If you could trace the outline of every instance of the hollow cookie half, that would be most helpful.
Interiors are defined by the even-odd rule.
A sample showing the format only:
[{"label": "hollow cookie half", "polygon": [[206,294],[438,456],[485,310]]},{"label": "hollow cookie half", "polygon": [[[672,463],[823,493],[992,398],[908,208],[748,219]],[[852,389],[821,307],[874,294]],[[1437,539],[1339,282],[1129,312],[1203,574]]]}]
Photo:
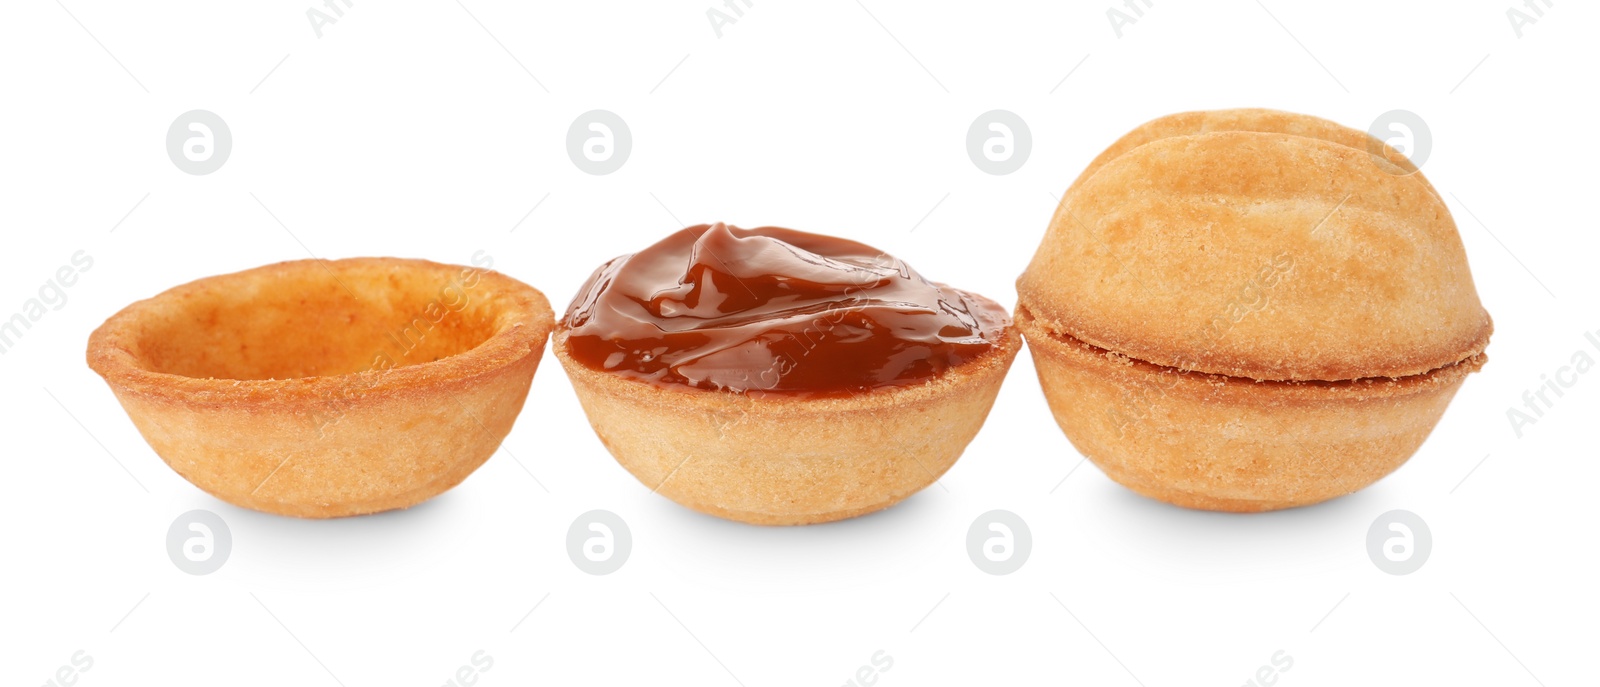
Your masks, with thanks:
[{"label": "hollow cookie half", "polygon": [[393,258],[358,259],[293,261],[197,280],[126,307],[91,334],[87,354],[89,365],[105,379],[147,442],[180,476],[226,502],[263,512],[313,518],[346,516],[409,507],[455,486],[493,454],[519,414],[555,318],[539,291],[491,270]]},{"label": "hollow cookie half", "polygon": [[1363,133],[1315,118],[1261,109],[1175,115],[1144,125],[1108,149],[1065,194],[1034,260],[1018,282],[1018,324],[1028,339],[1048,401],[1068,439],[1115,480],[1143,494],[1181,505],[1216,510],[1257,511],[1311,504],[1355,491],[1390,473],[1416,451],[1467,374],[1480,368],[1493,324],[1479,302],[1456,227],[1436,191],[1405,159]]}]

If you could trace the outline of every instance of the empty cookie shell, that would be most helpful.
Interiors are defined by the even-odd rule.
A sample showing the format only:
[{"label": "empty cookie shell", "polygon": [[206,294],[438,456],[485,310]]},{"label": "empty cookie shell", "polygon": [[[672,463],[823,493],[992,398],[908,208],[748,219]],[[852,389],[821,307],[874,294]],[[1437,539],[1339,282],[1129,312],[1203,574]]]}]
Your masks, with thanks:
[{"label": "empty cookie shell", "polygon": [[195,281],[132,304],[107,320],[89,339],[87,363],[104,378],[146,441],[180,476],[226,502],[263,512],[313,518],[347,516],[410,507],[454,487],[493,454],[519,414],[555,318],[539,291],[484,267],[464,267],[410,259],[358,258],[285,262]]}]

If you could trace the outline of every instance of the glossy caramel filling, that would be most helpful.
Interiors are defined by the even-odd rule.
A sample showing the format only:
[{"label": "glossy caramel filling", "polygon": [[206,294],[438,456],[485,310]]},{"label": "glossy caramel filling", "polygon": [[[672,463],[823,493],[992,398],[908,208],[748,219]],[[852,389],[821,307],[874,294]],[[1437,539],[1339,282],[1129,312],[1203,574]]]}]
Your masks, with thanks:
[{"label": "glossy caramel filling", "polygon": [[848,396],[879,388],[918,384],[991,351],[1011,323],[1008,313],[992,300],[925,280],[904,262],[859,242],[775,227],[741,229],[720,223],[685,228],[641,252],[617,258],[600,267],[580,290],[564,318],[566,351],[573,360],[593,369],[659,385],[747,393]]}]

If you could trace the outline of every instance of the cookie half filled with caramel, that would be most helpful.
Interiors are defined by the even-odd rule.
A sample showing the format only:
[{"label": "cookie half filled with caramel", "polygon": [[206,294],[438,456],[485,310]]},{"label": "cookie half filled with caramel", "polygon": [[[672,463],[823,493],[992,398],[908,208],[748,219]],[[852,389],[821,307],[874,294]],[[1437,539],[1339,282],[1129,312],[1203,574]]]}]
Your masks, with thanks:
[{"label": "cookie half filled with caramel", "polygon": [[684,228],[645,250],[606,262],[581,288],[558,327],[552,343],[598,436],[616,459],[646,486],[692,509],[738,521],[761,524],[808,524],[844,519],[886,508],[934,482],[952,465],[983,424],[1021,340],[1006,310],[987,298],[927,280],[902,261],[859,242],[773,227],[743,230],[720,223]]},{"label": "cookie half filled with caramel", "polygon": [[1174,114],[1140,126],[1103,152],[1065,193],[1037,253],[1018,283],[1018,317],[1055,419],[1075,446],[1113,479],[1142,494],[1182,506],[1223,511],[1262,511],[1316,503],[1361,489],[1393,471],[1418,450],[1467,376],[1482,367],[1493,324],[1478,298],[1460,237],[1444,201],[1408,159],[1368,134],[1313,117],[1265,109]]}]

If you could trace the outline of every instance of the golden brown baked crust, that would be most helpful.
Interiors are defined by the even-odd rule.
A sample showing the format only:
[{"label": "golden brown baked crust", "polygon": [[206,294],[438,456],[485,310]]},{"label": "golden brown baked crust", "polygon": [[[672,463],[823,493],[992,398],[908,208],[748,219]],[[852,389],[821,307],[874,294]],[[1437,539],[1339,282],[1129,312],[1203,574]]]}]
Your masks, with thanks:
[{"label": "golden brown baked crust", "polygon": [[811,524],[844,519],[887,508],[932,483],[954,463],[982,425],[1022,340],[1016,328],[1009,325],[993,350],[920,385],[881,388],[853,397],[801,397],[779,394],[756,395],[658,386],[599,371],[572,360],[564,350],[565,330],[557,331],[551,346],[566,371],[596,433],[612,455],[644,485],[694,510],[747,523],[769,525]]},{"label": "golden brown baked crust", "polygon": [[1186,112],[1168,115],[1146,122],[1123,136],[1095,158],[1072,184],[1077,185],[1091,176],[1104,164],[1139,146],[1164,138],[1228,131],[1243,132],[1276,133],[1326,141],[1369,152],[1378,157],[1373,162],[1389,172],[1401,174],[1415,173],[1418,169],[1405,156],[1369,134],[1322,118],[1301,114],[1261,108],[1240,108],[1234,109]]},{"label": "golden brown baked crust", "polygon": [[1483,355],[1422,375],[1393,379],[1384,377],[1334,382],[1260,381],[1178,370],[1142,362],[1048,332],[1024,309],[1018,309],[1017,326],[1023,331],[1052,414],[1075,448],[1116,481],[1142,495],[1189,508],[1249,513],[1308,505],[1355,492],[1395,470],[1413,454],[1434,427],[1465,378],[1486,362]]},{"label": "golden brown baked crust", "polygon": [[1312,504],[1361,489],[1394,470],[1418,449],[1465,378],[1483,365],[1492,323],[1479,302],[1456,227],[1437,192],[1405,157],[1365,133],[1313,117],[1266,110],[1181,113],[1149,122],[1120,139],[1091,163],[1063,197],[1041,246],[1018,283],[1017,325],[1027,339],[1051,412],[1074,446],[1114,480],[1146,496],[1194,509],[1258,511]]},{"label": "golden brown baked crust", "polygon": [[1477,296],[1460,239],[1447,209],[1422,174],[1408,174],[1357,145],[1371,137],[1320,119],[1271,111],[1250,110],[1178,115],[1147,124],[1115,144],[1067,191],[1032,262],[1018,282],[1019,299],[1047,329],[1154,364],[1255,379],[1328,380],[1418,375],[1482,353],[1493,327]]},{"label": "golden brown baked crust", "polygon": [[305,517],[333,517],[409,507],[458,484],[496,450],[520,410],[555,318],[542,293],[493,271],[405,259],[359,258],[333,261],[292,261],[198,280],[128,306],[92,333],[87,352],[88,364],[106,380],[146,440],[181,476],[225,501],[261,511]]}]

